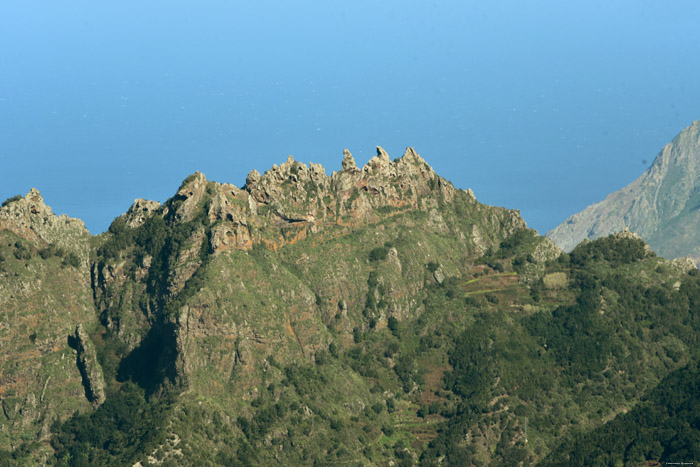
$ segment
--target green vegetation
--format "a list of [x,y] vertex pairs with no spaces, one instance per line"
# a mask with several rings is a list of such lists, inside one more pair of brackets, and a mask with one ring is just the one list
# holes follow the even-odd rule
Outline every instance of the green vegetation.
[[698,425],[698,416],[700,412],[700,369],[697,362],[675,371],[668,376],[636,406],[628,413],[619,416],[607,424],[590,432],[573,437],[563,443],[540,464],[544,466],[565,464],[575,466],[598,465],[639,465],[648,460],[657,460],[663,463],[681,463],[700,459],[700,431]]
[[[240,288],[238,304],[221,305],[223,314],[237,311],[264,336],[293,334],[296,345],[314,338],[320,341],[312,359],[271,351],[259,370],[236,369],[221,385],[235,394],[236,386],[257,374],[256,395],[243,401],[213,392],[203,399],[178,401],[174,369],[175,328],[154,327],[131,353],[106,333],[100,349],[100,361],[113,382],[108,402],[91,415],[76,415],[55,430],[56,463],[134,462],[147,453],[178,463],[179,456],[193,463],[264,464],[280,461],[290,465],[331,462],[354,464],[381,463],[437,465],[441,459],[449,465],[529,465],[541,461],[546,465],[632,462],[693,456],[697,445],[692,428],[697,406],[670,382],[682,366],[696,361],[700,319],[694,311],[700,304],[700,276],[671,271],[634,239],[607,238],[583,245],[570,254],[535,268],[533,253],[540,240],[530,231],[516,231],[473,265],[451,263],[448,255],[438,255],[440,262],[416,255],[415,243],[432,244],[425,238],[416,239],[402,223],[412,218],[398,216],[393,219],[392,238],[380,238],[383,246],[361,250],[354,244],[377,244],[372,229],[330,239],[320,256],[315,246],[303,241],[277,256],[264,249],[223,257],[212,257],[206,245],[210,226],[200,219],[176,225],[156,215],[136,230],[116,223],[100,253],[105,262],[125,254],[152,261],[138,304],[169,317],[186,304],[200,303],[205,292],[216,298],[227,284],[207,282],[212,270],[245,271],[247,279],[262,289]],[[273,308],[289,309],[288,294],[275,295],[275,290],[290,290],[309,283],[309,302],[331,318],[317,329],[300,321],[280,322],[286,315],[267,312]],[[440,268],[447,276],[440,285],[430,279],[413,298],[421,307],[400,319],[392,312],[402,303],[390,292],[409,280],[424,281]],[[197,250],[198,265],[178,295],[163,300],[182,252]],[[340,304],[328,272],[347,264],[367,264],[355,272],[343,269],[342,277],[362,286]],[[689,422],[668,432],[671,416],[661,415],[658,406],[683,406],[675,414]],[[174,451],[168,430],[192,438]],[[400,272],[387,260],[389,248],[395,248],[403,267]],[[200,390],[217,379],[190,380]],[[304,267],[303,255],[315,255],[318,262]],[[142,415],[136,419],[122,412],[128,406]],[[546,275],[557,278],[556,287],[544,285]],[[207,338],[212,352],[223,342]],[[243,353],[243,343],[237,340],[235,353]],[[350,343],[341,337],[349,327]],[[636,439],[655,440],[642,446]],[[200,247],[191,239],[203,239]]]
[[7,199],[2,203],[2,207],[4,207],[11,203],[19,200],[22,199],[22,196],[18,194]]
[[647,253],[645,244],[641,239],[627,238],[617,238],[612,236],[599,239],[594,242],[582,243],[572,251],[569,257],[571,262],[575,265],[583,265],[589,262],[599,260],[606,261],[612,267],[616,267],[624,264],[628,264],[642,259],[649,255],[654,256],[652,252]]
[[380,261],[386,259],[389,250],[385,246],[381,246],[373,249],[370,251],[369,256],[370,261]]
[[56,465],[65,465],[78,466],[118,464],[123,465],[134,463],[144,457],[144,453],[150,452],[157,446],[165,441],[164,426],[172,400],[168,398],[146,400],[142,389],[132,383],[125,383],[118,392],[110,394],[105,402],[91,415],[75,415],[62,425],[55,426],[54,431],[58,433],[51,442],[55,452]]

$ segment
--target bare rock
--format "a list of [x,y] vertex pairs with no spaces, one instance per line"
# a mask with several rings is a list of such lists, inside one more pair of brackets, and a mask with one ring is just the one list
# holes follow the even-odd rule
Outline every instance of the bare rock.
[[150,217],[161,209],[161,203],[143,199],[136,199],[133,204],[126,213],[122,215],[127,225],[132,228],[135,228],[141,225]]
[[441,267],[439,268],[433,272],[433,278],[437,284],[442,284],[444,280],[444,274]]
[[207,191],[207,180],[203,173],[198,171],[185,179],[174,197],[169,200],[164,209],[164,216],[171,217],[183,222],[189,221],[196,215],[199,204],[203,199]]
[[[192,218],[196,206],[207,196],[209,208],[208,215],[213,227],[209,245],[215,253],[239,249],[247,250],[260,242],[272,250],[307,237],[308,233],[317,233],[329,225],[344,225],[349,226],[379,222],[383,217],[418,208],[428,213],[431,227],[440,232],[447,233],[449,229],[445,220],[437,210],[441,203],[451,203],[458,192],[451,183],[437,175],[414,148],[408,147],[402,157],[392,161],[386,151],[378,145],[377,154],[359,170],[349,150],[344,150],[341,171],[328,176],[322,165],[311,163],[307,166],[290,156],[280,165],[274,165],[262,175],[254,170],[250,172],[242,190],[229,185],[207,182],[203,175],[197,173],[186,180],[174,198],[164,209],[164,215],[174,215],[177,219],[186,220]],[[515,228],[524,224],[517,213],[512,213],[515,219],[506,219],[511,214],[505,212],[492,220],[495,225],[508,224]],[[491,238],[481,238],[477,231],[474,243],[487,245],[491,245]]]
[[217,225],[212,228],[210,244],[213,252],[217,253],[234,250],[250,250],[253,246],[253,238],[247,226],[234,222]]
[[169,271],[168,284],[168,291],[171,297],[175,297],[185,286],[188,281],[201,264],[200,252],[202,244],[206,237],[203,226],[192,233],[190,237],[186,242],[186,247],[179,250],[174,262]]
[[328,181],[328,177],[323,166],[321,164],[309,163],[309,176],[312,181],[318,184],[325,185]]
[[388,154],[381,146],[376,146],[377,152],[377,156],[376,156],[380,161],[385,162],[390,162],[390,158]]
[[700,212],[696,207],[696,194],[700,186],[700,119],[683,130],[660,151],[649,168],[634,181],[625,187],[609,195],[604,199],[571,216],[547,235],[566,251],[570,251],[585,238],[592,240],[618,232],[627,226],[642,237],[654,251],[667,258],[691,256],[700,256],[700,232],[697,228],[700,217]]
[[696,259],[694,262],[693,258],[687,257],[681,258],[674,259],[671,263],[673,266],[679,269],[685,273],[697,268],[698,261]]
[[86,265],[88,254],[88,246],[87,241],[90,234],[81,220],[68,217],[64,214],[56,216],[50,207],[46,205],[39,191],[33,188],[22,198],[16,199],[0,208],[0,230],[8,230],[29,241],[41,245],[53,244],[76,254]]
[[105,385],[102,370],[97,360],[96,352],[93,343],[83,328],[81,323],[76,328],[75,335],[76,349],[78,354],[77,359],[78,366],[82,376],[86,395],[88,399],[94,407],[97,407],[105,401]]
[[344,157],[342,163],[342,169],[344,170],[348,170],[357,169],[357,166],[355,161],[352,155],[348,149],[344,149]]
[[536,263],[544,263],[555,259],[559,257],[563,252],[554,242],[554,241],[547,237],[542,237],[542,241],[537,245],[533,253],[534,258]]
[[246,187],[249,187],[254,185],[260,180],[261,176],[259,172],[257,170],[253,169],[248,175],[246,179]]

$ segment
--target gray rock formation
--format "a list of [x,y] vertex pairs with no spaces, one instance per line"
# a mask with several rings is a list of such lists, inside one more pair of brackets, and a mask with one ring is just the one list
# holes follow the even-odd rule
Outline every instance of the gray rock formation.
[[345,149],[344,152],[344,158],[342,162],[342,168],[343,170],[347,170],[355,168],[357,168],[356,163],[352,155],[349,150]]
[[584,239],[594,239],[627,229],[640,235],[658,254],[670,258],[688,256],[700,259],[700,209],[700,120],[685,129],[663,148],[649,169],[636,180],[622,189],[609,195],[605,200],[587,207],[584,211],[575,214],[547,234],[565,251],[570,251]]
[[8,202],[0,210],[0,230],[8,230],[29,241],[41,245],[53,244],[77,254],[82,260],[87,261],[87,240],[90,235],[82,220],[68,217],[65,213],[57,217],[50,207],[46,205],[39,191],[33,188],[25,196]]
[[[437,199],[450,203],[457,191],[452,184],[438,176],[413,148],[407,148],[403,156],[392,161],[384,149],[377,147],[377,154],[363,168],[358,168],[350,152],[345,148],[342,164],[342,170],[329,176],[320,164],[304,164],[289,156],[286,162],[276,165],[262,175],[255,170],[250,172],[242,189],[227,185],[206,181],[203,174],[197,173],[187,179],[171,202],[165,204],[164,215],[174,215],[180,220],[189,220],[195,207],[203,198],[207,189],[212,199],[208,210],[210,222],[217,223],[212,230],[211,247],[214,253],[237,249],[247,250],[260,243],[273,248],[305,237],[308,232],[317,232],[322,228],[334,225],[352,225],[379,220],[377,208],[387,213],[409,209],[420,209],[429,213],[431,224],[439,231],[445,231],[444,222],[436,215]],[[270,235],[264,239],[264,230],[270,226],[285,231],[282,235]]]
[[175,195],[164,207],[164,216],[173,218],[179,221],[186,222],[192,219],[207,191],[208,183],[205,175],[197,171],[185,179]]
[[94,407],[97,407],[105,401],[105,393],[104,389],[105,385],[102,370],[97,360],[96,352],[91,340],[83,328],[82,323],[76,327],[75,336],[77,354],[77,362],[82,376],[87,398],[92,403]]
[[132,228],[135,228],[143,224],[150,216],[159,211],[161,207],[161,203],[143,199],[136,199],[133,204],[126,213],[120,216],[124,218],[126,225]]

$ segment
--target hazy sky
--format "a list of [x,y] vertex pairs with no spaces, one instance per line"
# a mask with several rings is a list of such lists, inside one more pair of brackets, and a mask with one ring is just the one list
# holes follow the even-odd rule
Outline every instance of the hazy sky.
[[696,0],[516,1],[293,1],[123,1],[117,2],[27,0],[0,5],[0,200],[36,187],[55,212],[82,218],[92,233],[100,233],[138,197],[165,201],[187,175],[199,169],[211,180],[242,185],[250,169],[265,170],[292,154],[297,160],[323,163],[328,173],[340,169],[343,147],[350,149],[359,164],[364,164],[381,144],[395,158],[411,145],[441,174],[461,189],[471,187],[481,202],[520,209],[528,224],[543,233],[580,209],[632,181],[646,169],[662,146],[700,115],[700,2]]

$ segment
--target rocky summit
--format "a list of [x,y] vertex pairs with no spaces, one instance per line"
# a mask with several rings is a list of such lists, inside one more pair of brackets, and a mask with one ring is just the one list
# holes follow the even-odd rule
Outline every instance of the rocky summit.
[[669,258],[692,257],[696,262],[700,260],[700,231],[697,227],[700,221],[700,168],[700,120],[690,125],[661,150],[650,167],[636,180],[620,190],[609,195],[602,201],[588,207],[583,211],[573,215],[546,235],[568,252],[584,239],[595,239],[627,228],[637,233],[658,253]]
[[[660,258],[637,236],[628,232],[582,243],[569,254],[528,228],[517,211],[484,205],[434,172],[412,147],[394,161],[381,147],[362,168],[345,149],[340,171],[328,175],[322,165],[300,163],[291,157],[261,174],[251,170],[243,187],[214,182],[195,171],[164,204],[140,198],[101,235],[91,237],[80,221],[52,214],[37,191],[4,201],[0,218],[0,464],[19,465],[488,465],[556,465],[580,458],[578,465],[677,460],[698,451],[690,427],[693,410],[652,418],[669,400],[695,401],[681,382],[697,380],[700,278],[694,265]],[[630,450],[628,438],[645,436],[658,442]],[[591,438],[605,448],[590,458],[583,447]]]

